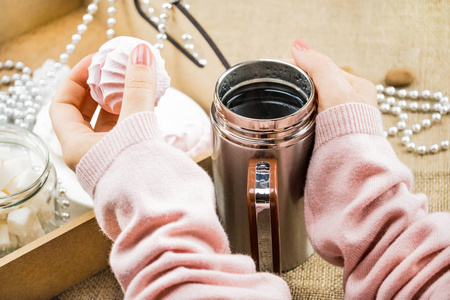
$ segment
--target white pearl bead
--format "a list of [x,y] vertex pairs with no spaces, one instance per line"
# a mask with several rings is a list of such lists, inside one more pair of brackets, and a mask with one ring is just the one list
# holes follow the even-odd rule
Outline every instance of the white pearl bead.
[[116,23],[117,22],[115,18],[108,18],[107,20],[107,24],[109,27],[113,27]]
[[163,40],[167,39],[167,35],[166,34],[158,33],[156,36],[157,39],[159,40]]
[[[188,10],[190,9],[190,5],[186,3],[187,4],[184,4],[185,9]],[[203,65],[203,64],[202,63],[202,65]]]
[[409,104],[409,109],[414,112],[417,111],[419,106],[417,102],[412,102],[410,103]]
[[11,78],[13,81],[20,80],[21,79],[21,75],[18,73],[14,73],[11,77]]
[[37,103],[42,104],[44,100],[44,97],[41,95],[35,95],[34,99]]
[[164,46],[164,45],[160,43],[157,43],[154,45],[156,49],[160,50],[165,47]]
[[405,98],[407,95],[407,91],[405,89],[401,89],[397,91],[397,94],[399,98]]
[[111,6],[107,9],[107,13],[111,16],[115,15],[117,13],[117,9],[113,6]]
[[440,100],[440,104],[444,104],[449,103],[449,101],[448,97],[442,97]]
[[407,106],[407,102],[405,100],[401,100],[397,102],[397,104],[401,109],[405,109]]
[[207,60],[205,59],[199,59],[198,61],[200,65],[205,66],[207,64]]
[[411,151],[415,150],[415,144],[412,142],[407,143],[406,145],[408,152],[413,152]]
[[37,96],[39,94],[40,90],[38,87],[35,87],[31,89],[31,92],[30,92],[32,96]]
[[159,24],[158,27],[158,31],[161,33],[165,33],[166,29],[166,25],[164,24]]
[[167,2],[166,2],[162,4],[162,8],[165,10],[169,10],[172,9],[172,4],[171,4]]
[[434,93],[433,92],[433,97],[435,101],[436,99],[438,102],[443,95],[443,93],[439,91]]
[[77,44],[81,39],[81,35],[77,34],[73,34],[71,40],[72,38],[72,43],[75,44]]
[[21,76],[21,80],[26,81],[30,80],[31,79],[30,75],[26,74],[22,74]]
[[154,12],[154,8],[150,7],[147,9],[148,14],[152,15]]
[[47,85],[47,81],[44,79],[40,79],[38,82],[39,86],[46,86]]
[[409,92],[409,96],[411,99],[415,99],[418,98],[419,94],[417,90],[413,90]]
[[29,90],[31,90],[35,85],[33,81],[30,80],[25,82],[25,87]]
[[78,34],[80,34],[80,35],[84,33],[85,31],[86,33],[87,27],[85,24],[81,24],[77,26]]
[[384,90],[384,86],[380,84],[376,85],[376,90],[378,93],[382,93]]
[[148,0],[141,0],[142,4],[145,5],[149,5],[150,1]]
[[435,103],[432,108],[434,112],[440,112],[442,107],[443,106],[439,103]]
[[437,123],[441,121],[441,114],[439,113],[433,113],[432,116],[432,122]]
[[11,81],[10,77],[7,75],[3,75],[1,79],[1,83],[4,85],[8,85]]
[[405,130],[407,125],[405,121],[399,121],[397,124],[397,128],[400,130]]
[[421,104],[421,111],[423,112],[427,112],[429,111],[431,107],[429,103],[425,103]]
[[24,86],[24,85],[23,81],[19,80],[16,80],[14,84],[16,86]]
[[60,55],[60,62],[63,63],[67,63],[68,59],[69,59],[69,55],[66,53],[64,53]]
[[194,45],[190,43],[186,43],[184,46],[185,49],[192,50],[194,49]]
[[53,65],[53,67],[56,71],[57,70],[61,69],[63,65],[61,63],[57,62],[56,61]]
[[390,105],[394,105],[396,101],[394,97],[389,97],[386,99],[386,103],[388,103]]
[[390,126],[392,127],[389,127],[388,131],[388,135],[390,136],[394,136],[397,135],[398,131],[397,127],[394,126]]
[[380,111],[383,113],[388,113],[390,110],[390,105],[386,103],[382,103],[380,106]]
[[402,113],[402,109],[400,107],[396,106],[392,107],[391,110],[392,114],[396,115],[400,115],[398,114]]
[[422,127],[425,129],[429,128],[430,126],[431,128],[431,120],[429,119],[423,119],[422,122]]
[[421,97],[425,99],[427,99],[431,96],[431,92],[428,90],[423,90],[421,93]]
[[444,150],[448,150],[450,146],[450,141],[448,140],[445,140],[441,141],[441,149]]
[[167,21],[169,17],[168,14],[164,13],[162,13],[162,15],[161,13],[159,17],[161,21],[162,22],[163,22]]
[[83,24],[85,25],[89,23],[93,20],[93,16],[89,14],[85,14],[84,16],[83,14]]
[[449,113],[450,109],[450,107],[447,103],[447,105],[443,105],[440,112],[442,114],[440,115],[445,115]]
[[417,123],[416,123],[412,125],[412,131],[415,133],[417,133],[421,131],[421,125]]
[[106,32],[107,37],[111,39],[112,38],[113,38],[115,34],[115,30],[113,29],[108,29]]
[[384,102],[385,98],[384,94],[378,93],[377,95],[377,99],[378,103],[380,103]]
[[108,0],[108,3],[112,5],[115,4],[116,0]]
[[12,69],[14,66],[14,62],[11,60],[6,60],[4,64],[4,67],[7,69]]
[[152,16],[150,20],[155,23],[159,23],[159,18],[155,16],[153,16],[153,18]]
[[386,94],[390,95],[391,96],[395,95],[395,88],[391,86],[389,88],[388,86],[385,90]]
[[406,146],[409,142],[410,144],[410,137],[406,136],[403,136],[401,139],[401,143]]
[[89,4],[87,8],[88,13],[92,14],[96,12],[98,10],[98,6],[95,4]]
[[421,146],[417,146],[416,149],[418,154],[421,155],[425,155],[427,152],[427,147],[423,145],[419,145]]
[[28,100],[24,102],[24,107],[28,108],[33,106],[33,102],[30,100]]
[[73,53],[76,48],[77,47],[73,44],[68,44],[66,47],[66,53],[70,54]]
[[18,70],[22,70],[25,66],[23,62],[19,61],[15,64],[15,68]]
[[191,55],[195,58],[198,58],[198,53],[197,52],[193,52]]
[[4,115],[0,115],[0,124],[6,124],[8,121],[8,117]]
[[439,145],[435,144],[431,145],[429,147],[429,152],[432,154],[434,154],[438,152],[439,150]]
[[401,113],[399,116],[400,119],[404,121],[408,120],[408,114],[404,113]]
[[46,72],[45,75],[47,78],[51,78],[50,79],[55,77],[55,72],[50,70]]

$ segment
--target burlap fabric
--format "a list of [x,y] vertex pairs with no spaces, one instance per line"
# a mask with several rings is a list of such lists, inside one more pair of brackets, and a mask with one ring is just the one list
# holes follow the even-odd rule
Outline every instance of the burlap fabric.
[[[377,83],[382,83],[386,71],[394,67],[409,67],[415,69],[418,77],[411,88],[437,90],[449,93],[450,73],[449,51],[450,37],[448,22],[450,9],[450,2],[446,0],[421,0],[373,1],[349,0],[343,1],[325,0],[303,1],[249,0],[210,1],[190,0],[191,11],[205,27],[217,43],[231,64],[253,58],[286,58],[290,56],[290,47],[293,40],[300,37],[309,42],[313,47],[329,56],[339,65],[353,68],[356,74]],[[450,152],[420,157],[407,153],[397,140],[393,140],[392,145],[403,162],[411,168],[415,176],[414,191],[426,193],[430,200],[429,211],[448,211],[450,204]],[[343,299],[342,270],[329,264],[315,254],[297,268],[282,275],[288,283],[294,299]],[[205,56],[209,58],[208,67],[201,71],[190,66],[188,61],[169,48],[168,53],[174,54],[173,62],[168,61],[168,70],[180,72],[173,80],[175,86],[201,102],[210,101],[214,82],[223,69],[206,46],[199,40]],[[104,270],[59,295],[56,299],[121,299],[123,295],[110,270]],[[85,54],[95,51],[103,41],[98,39],[104,32],[103,24],[94,21],[83,39],[83,48],[70,59],[72,65]],[[84,12],[80,10],[40,30],[47,34],[63,36],[62,45],[67,42],[67,32],[71,32]],[[450,137],[450,121],[447,116],[443,123],[414,138],[416,143],[431,144]],[[0,59],[11,58],[30,52],[30,46],[25,49],[19,45],[29,45],[32,39],[39,41],[35,33],[31,33],[0,49]],[[41,53],[55,56],[61,49],[35,42],[36,54],[26,54],[37,61],[33,67],[39,66]],[[154,41],[154,30],[143,29],[135,35]],[[384,120],[386,128],[396,121],[393,117],[385,116]],[[141,33],[151,31],[151,35]],[[125,5],[122,0],[118,5]],[[127,3],[128,10],[132,7]]]

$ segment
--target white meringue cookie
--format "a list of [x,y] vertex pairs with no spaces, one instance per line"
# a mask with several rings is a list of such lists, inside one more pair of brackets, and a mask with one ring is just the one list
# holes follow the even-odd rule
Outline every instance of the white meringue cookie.
[[157,117],[159,129],[166,143],[181,150],[186,153],[189,157],[193,158],[203,153],[211,150],[211,142],[212,138],[211,131],[211,125],[208,116],[198,103],[180,91],[173,88],[169,88],[163,98],[159,106],[155,108],[155,113]]
[[155,98],[156,98],[155,107],[170,85],[170,79],[164,67],[165,63],[160,54],[159,50],[154,47],[146,41],[131,37],[124,36],[120,36],[109,41],[102,45],[97,53],[92,57],[92,61],[89,70],[89,77],[87,82],[91,89],[91,96],[102,108],[111,113],[115,114],[119,114],[123,97],[124,86],[125,82],[125,75],[128,58],[134,48],[138,45],[142,43],[146,44],[150,49],[152,53],[156,64],[157,78]]

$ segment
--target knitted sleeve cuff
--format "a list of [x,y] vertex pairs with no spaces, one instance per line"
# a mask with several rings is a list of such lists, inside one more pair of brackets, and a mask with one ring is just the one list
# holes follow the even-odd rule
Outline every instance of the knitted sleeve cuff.
[[325,143],[337,137],[352,134],[365,134],[383,136],[383,129],[381,115],[377,108],[368,104],[358,103],[349,103],[329,108],[319,114],[316,119],[316,131],[314,151],[315,151]]
[[92,148],[83,157],[77,166],[76,171],[78,180],[87,193],[93,197],[95,191],[95,187],[103,174],[118,155],[125,149],[143,140],[156,140],[163,141],[163,138],[159,131],[156,116],[153,112],[142,112],[131,115],[118,124],[103,138]]

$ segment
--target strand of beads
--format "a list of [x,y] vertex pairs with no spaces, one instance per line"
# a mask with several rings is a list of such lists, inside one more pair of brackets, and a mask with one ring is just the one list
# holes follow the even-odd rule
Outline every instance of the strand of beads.
[[[141,5],[143,6],[143,10],[147,15],[154,23],[158,24],[158,32],[156,36],[157,41],[154,46],[160,50],[164,48],[164,42],[167,38],[167,22],[169,18],[169,13],[173,8],[172,3],[178,2],[180,0],[173,0],[167,1],[162,4],[162,12],[157,18],[155,15],[155,9],[150,6],[150,0],[140,0]],[[207,65],[207,60],[203,58],[198,59],[199,55],[195,48],[194,44],[192,42],[192,35],[185,33],[181,37],[183,44],[184,48],[195,58],[196,58],[201,65]],[[190,9],[190,5],[183,1],[183,6],[188,10]]]
[[12,123],[26,129],[31,129],[36,120],[36,115],[39,110],[40,109],[44,99],[39,93],[39,89],[31,79],[32,69],[26,66],[20,61],[15,63],[11,60],[6,60],[3,65],[0,61],[0,63],[6,70],[15,71],[11,76],[3,75],[1,79],[1,85],[8,86],[8,92],[0,91],[0,123]]
[[[401,142],[406,148],[407,152],[416,153],[420,155],[430,154],[434,154],[440,151],[445,151],[449,149],[450,143],[448,139],[441,140],[440,143],[435,143],[429,146],[421,145],[416,145],[412,140],[413,135],[416,135],[441,122],[442,118],[449,114],[450,106],[448,97],[444,96],[442,92],[436,92],[432,94],[429,90],[424,90],[420,93],[416,90],[407,91],[404,89],[397,90],[393,87],[385,87],[382,85],[376,85],[377,97],[380,111],[384,114],[390,114],[398,117],[399,120],[396,126],[389,127],[385,134],[386,137],[396,137],[400,131],[402,131]],[[431,118],[425,118],[419,123],[412,124],[411,128],[407,128],[408,113],[431,113]],[[420,100],[424,101],[429,100],[433,101],[432,103],[428,102],[424,102],[419,105]]]
[[108,1],[110,5],[107,10],[107,12],[109,15],[110,16],[107,21],[107,24],[109,28],[106,32],[108,39],[112,39],[115,35],[116,32],[115,31],[113,28],[117,21],[116,20],[114,17],[117,12],[117,8],[115,6],[115,0],[108,0]]
[[[50,100],[54,93],[54,86],[59,86],[60,80],[67,74],[68,66],[65,66],[70,56],[76,49],[76,45],[81,41],[82,35],[86,32],[88,24],[93,20],[93,15],[97,12],[98,8],[97,4],[101,0],[94,0],[87,7],[87,12],[82,16],[83,22],[77,26],[77,33],[73,34],[71,38],[71,43],[67,44],[64,53],[60,54],[59,58],[59,62],[52,62],[49,67],[46,61],[41,69],[45,69],[45,74],[34,81],[31,78],[32,74],[32,70],[19,61],[15,64],[12,60],[7,60],[3,63],[0,62],[0,69],[12,70],[14,69],[18,71],[11,76],[7,75],[2,75],[0,85],[9,86],[7,92],[0,92],[0,123],[13,123],[27,129],[32,129],[36,120],[36,115],[44,104]],[[110,5],[107,11],[110,17],[107,21],[109,28],[106,32],[108,38],[113,38],[115,34],[114,27],[116,20],[113,16],[117,13],[114,0],[108,0]]]

